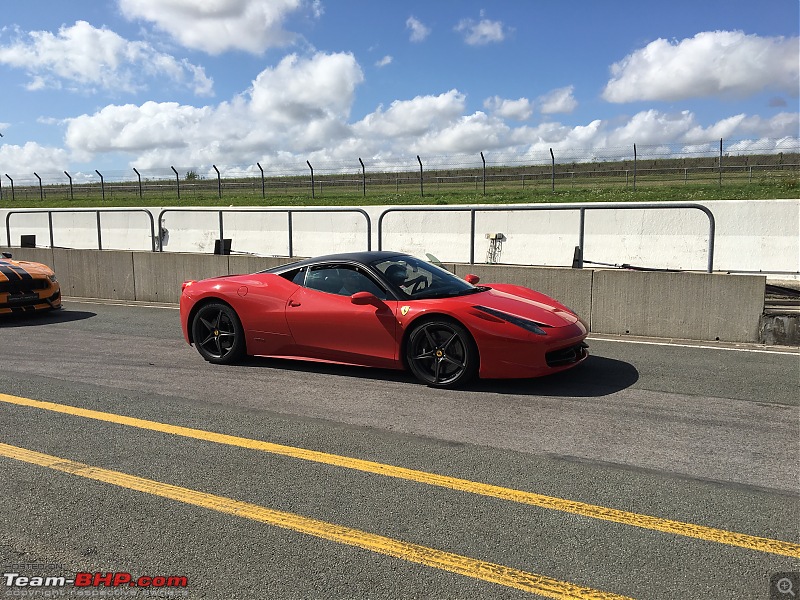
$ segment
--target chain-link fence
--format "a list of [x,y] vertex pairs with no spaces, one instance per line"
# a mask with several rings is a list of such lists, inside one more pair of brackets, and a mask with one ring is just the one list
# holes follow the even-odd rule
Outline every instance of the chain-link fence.
[[711,185],[797,178],[800,167],[800,137],[757,140],[721,140],[699,144],[650,144],[587,150],[543,144],[522,154],[482,152],[473,155],[388,157],[365,160],[358,157],[345,161],[287,158],[283,157],[250,165],[170,166],[159,168],[85,172],[56,171],[44,164],[42,170],[32,173],[4,173],[0,183],[0,200],[16,200],[34,205],[37,200],[147,201],[165,203],[229,197],[259,203],[268,199],[323,197],[327,194],[346,198],[373,195],[459,193],[482,194],[505,190],[551,191],[589,186],[593,188],[616,187],[629,188],[682,184]]

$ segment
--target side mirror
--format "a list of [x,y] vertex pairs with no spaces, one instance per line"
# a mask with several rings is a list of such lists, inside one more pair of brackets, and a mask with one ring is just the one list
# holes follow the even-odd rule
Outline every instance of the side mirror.
[[12,253],[10,252],[2,252],[2,257],[7,259],[11,259],[12,257]]
[[350,298],[353,304],[360,305],[370,305],[368,304],[377,305],[384,303],[373,294],[369,292],[363,291],[354,293]]
[[476,275],[472,274],[467,274],[464,278],[467,282],[473,285],[477,284],[480,280],[480,279],[481,278]]

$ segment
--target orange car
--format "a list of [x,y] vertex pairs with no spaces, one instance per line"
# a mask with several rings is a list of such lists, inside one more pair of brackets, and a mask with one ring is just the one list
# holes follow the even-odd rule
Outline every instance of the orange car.
[[0,314],[33,312],[37,311],[61,309],[61,295],[60,286],[52,269],[43,264],[33,262],[12,260],[12,255],[5,251],[0,256]]

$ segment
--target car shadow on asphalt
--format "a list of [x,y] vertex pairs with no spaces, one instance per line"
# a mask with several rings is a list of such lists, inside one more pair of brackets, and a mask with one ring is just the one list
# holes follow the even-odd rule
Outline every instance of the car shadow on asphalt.
[[96,313],[87,311],[63,310],[49,310],[45,312],[15,313],[0,316],[0,328],[29,327],[48,325],[77,321],[91,318],[96,316]]
[[[460,392],[491,393],[519,395],[562,397],[600,397],[616,393],[635,384],[639,378],[639,371],[632,365],[624,361],[594,355],[590,355],[583,363],[569,370],[538,378],[516,379],[477,379],[456,390]],[[418,387],[423,394],[426,386],[407,371],[401,371],[279,358],[249,357],[239,366],[259,368],[272,368],[302,373],[310,373],[377,381],[392,381]]]

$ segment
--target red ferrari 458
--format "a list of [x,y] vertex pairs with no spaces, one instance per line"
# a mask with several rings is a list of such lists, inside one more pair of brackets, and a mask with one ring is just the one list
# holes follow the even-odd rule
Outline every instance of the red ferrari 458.
[[225,276],[184,283],[179,306],[184,336],[209,363],[232,363],[248,355],[298,358],[363,366],[410,370],[419,380],[433,387],[452,387],[465,383],[477,374],[482,378],[523,378],[541,376],[573,367],[587,358],[587,328],[574,312],[550,297],[519,285],[503,284],[476,285],[479,278],[468,275],[465,280],[433,264],[402,253],[382,251],[339,254],[308,259],[251,274]]

